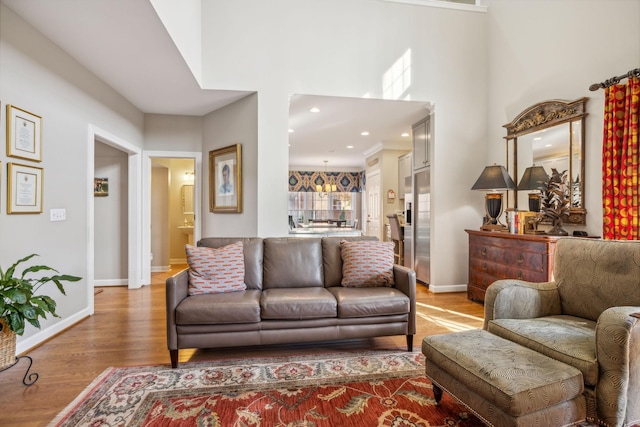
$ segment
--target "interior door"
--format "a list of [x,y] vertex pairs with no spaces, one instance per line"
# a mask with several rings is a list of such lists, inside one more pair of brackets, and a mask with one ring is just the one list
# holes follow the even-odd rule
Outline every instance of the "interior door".
[[368,236],[374,236],[382,241],[383,239],[381,233],[381,217],[380,213],[381,209],[380,188],[380,172],[378,171],[366,175],[367,180],[366,182],[367,204],[367,217],[365,234]]

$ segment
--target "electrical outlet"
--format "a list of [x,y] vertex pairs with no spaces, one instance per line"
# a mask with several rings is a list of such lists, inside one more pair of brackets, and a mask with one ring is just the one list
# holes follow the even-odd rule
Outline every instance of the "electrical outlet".
[[63,209],[50,209],[50,220],[51,222],[58,221],[62,221],[66,220],[66,209],[62,208]]

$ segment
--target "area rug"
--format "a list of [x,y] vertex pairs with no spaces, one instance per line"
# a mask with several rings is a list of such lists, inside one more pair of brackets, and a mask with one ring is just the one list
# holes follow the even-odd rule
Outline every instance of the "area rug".
[[285,427],[386,426],[392,427],[429,426],[465,427],[482,425],[476,418],[446,394],[439,405],[435,405],[431,384],[424,376],[424,361],[422,353],[376,351],[300,356],[293,358],[248,359],[185,363],[175,370],[166,365],[107,369],[48,425],[57,427],[66,426],[281,426]]

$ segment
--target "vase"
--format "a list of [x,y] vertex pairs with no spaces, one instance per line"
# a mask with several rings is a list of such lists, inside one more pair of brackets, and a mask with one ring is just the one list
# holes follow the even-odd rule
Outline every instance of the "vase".
[[16,333],[12,330],[9,327],[4,321],[0,319],[0,371],[12,365],[16,362]]
[[562,228],[562,221],[558,219],[553,221],[553,227],[549,230],[548,230],[546,234],[556,236],[568,236],[568,232]]

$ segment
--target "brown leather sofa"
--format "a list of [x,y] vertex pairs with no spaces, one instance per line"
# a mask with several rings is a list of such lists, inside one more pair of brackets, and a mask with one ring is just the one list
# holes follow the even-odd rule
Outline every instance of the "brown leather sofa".
[[367,237],[326,237],[322,238],[204,238],[198,242],[198,246],[217,248],[239,241],[243,241],[246,291],[188,296],[188,270],[184,270],[166,280],[166,294],[167,341],[172,367],[178,367],[178,349],[195,348],[210,348],[350,339],[381,336],[406,335],[407,349],[412,352],[416,307],[415,294],[416,282],[414,270],[398,265],[393,265],[395,286],[391,287],[341,287],[342,273],[341,240],[376,239]]

